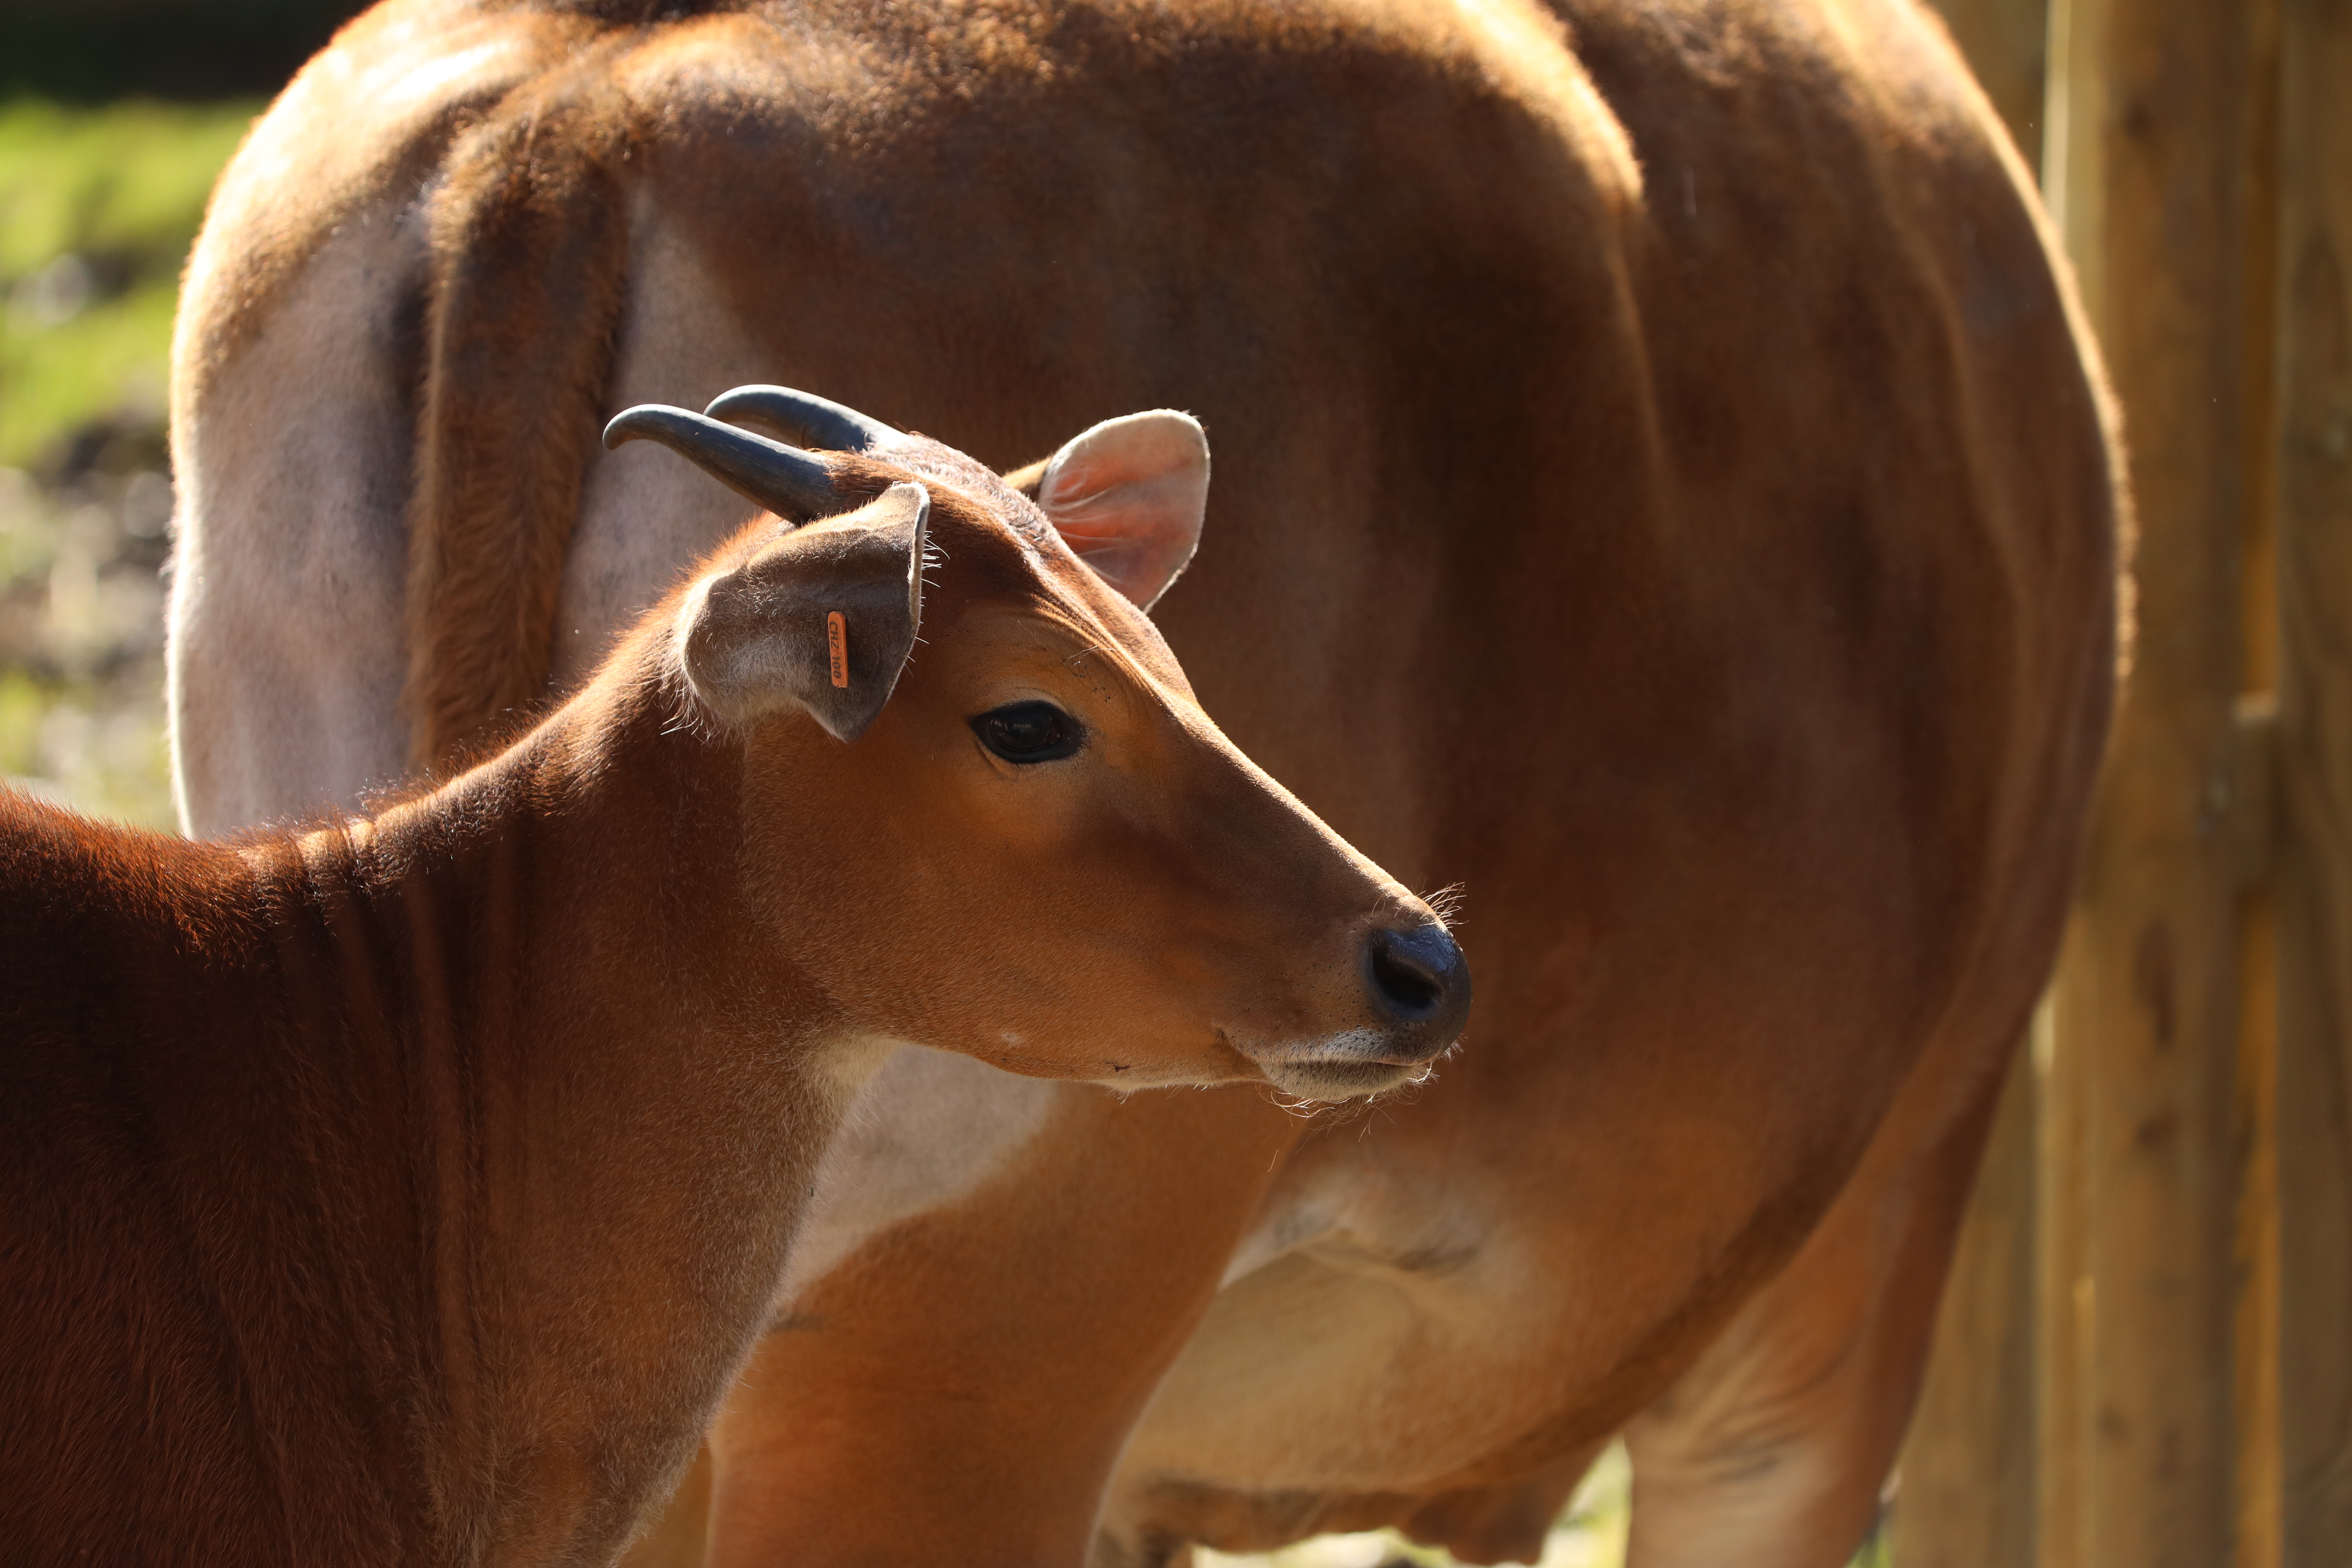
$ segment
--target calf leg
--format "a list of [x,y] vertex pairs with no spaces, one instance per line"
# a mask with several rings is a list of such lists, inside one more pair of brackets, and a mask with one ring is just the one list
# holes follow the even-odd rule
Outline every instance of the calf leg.
[[1999,1077],[1990,1075],[1937,1137],[1906,1153],[1903,1116],[1891,1116],[1878,1143],[1785,1272],[1747,1306],[1709,1350],[1626,1432],[1634,1477],[1629,1568],[1706,1568],[1732,1561],[1758,1568],[1839,1568],[1867,1538],[1923,1378],[1937,1301],[1999,1094]]

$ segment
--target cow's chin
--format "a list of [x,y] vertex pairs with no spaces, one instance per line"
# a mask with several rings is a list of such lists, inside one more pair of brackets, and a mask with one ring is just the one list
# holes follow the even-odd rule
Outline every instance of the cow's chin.
[[1339,1102],[1377,1096],[1424,1078],[1432,1068],[1429,1062],[1402,1062],[1381,1058],[1360,1048],[1350,1049],[1347,1036],[1338,1040],[1302,1045],[1272,1050],[1248,1052],[1265,1079],[1283,1094],[1308,1101]]
[[[1246,1046],[1218,1031],[1231,1053],[1226,1072],[1214,1075],[1200,1062],[1118,1064],[1108,1072],[1086,1075],[1086,1081],[1121,1091],[1221,1083],[1263,1082],[1286,1097],[1300,1101],[1329,1103],[1365,1100],[1426,1079],[1434,1064],[1430,1061],[1399,1061],[1379,1054],[1390,1037],[1370,1030],[1355,1030],[1330,1037],[1269,1046]],[[1016,1065],[1000,1061],[996,1065],[1020,1070]]]
[[1267,1079],[1282,1093],[1307,1101],[1337,1102],[1370,1098],[1421,1079],[1430,1071],[1426,1064],[1409,1065],[1343,1060],[1307,1061],[1262,1068]]

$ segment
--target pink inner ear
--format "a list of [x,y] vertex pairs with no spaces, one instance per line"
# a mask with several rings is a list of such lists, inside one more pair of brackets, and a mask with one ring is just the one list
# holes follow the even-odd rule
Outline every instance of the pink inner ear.
[[1083,459],[1074,462],[1066,458],[1053,471],[1050,482],[1041,492],[1044,503],[1050,506],[1082,505],[1099,492],[1125,479],[1139,477],[1117,470],[1111,463],[1099,459]]
[[1208,474],[1195,427],[1187,422],[1181,435],[1118,421],[1080,437],[1057,459],[1040,491],[1040,505],[1066,543],[1108,584],[1139,606],[1148,607],[1184,567],[1198,542]]

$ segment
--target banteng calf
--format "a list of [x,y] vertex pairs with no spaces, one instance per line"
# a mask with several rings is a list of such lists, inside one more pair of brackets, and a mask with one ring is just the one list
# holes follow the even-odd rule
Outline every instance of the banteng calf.
[[[639,624],[581,691],[492,761],[376,814],[215,846],[128,831],[0,794],[0,1540],[17,1561],[239,1563],[603,1562],[686,1458],[767,1314],[814,1161],[864,1071],[906,1041],[961,1052],[1024,1074],[1136,1085],[1264,1079],[1307,1098],[1355,1095],[1410,1078],[1458,1035],[1468,994],[1458,950],[1435,918],[1239,754],[1202,712],[1152,626],[1065,545],[1030,501],[961,455],[919,439],[824,459],[678,409],[638,408],[607,435],[655,437],[772,510],[741,531]],[[1090,435],[1111,529],[1134,531],[1121,571],[1174,574],[1197,532],[1207,464],[1197,425],[1164,412],[1112,422]]]

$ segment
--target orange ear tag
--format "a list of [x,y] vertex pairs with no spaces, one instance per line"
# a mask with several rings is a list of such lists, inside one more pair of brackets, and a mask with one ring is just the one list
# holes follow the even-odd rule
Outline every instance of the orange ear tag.
[[827,615],[827,643],[831,684],[837,689],[845,689],[848,684],[845,625],[841,612],[834,611]]

